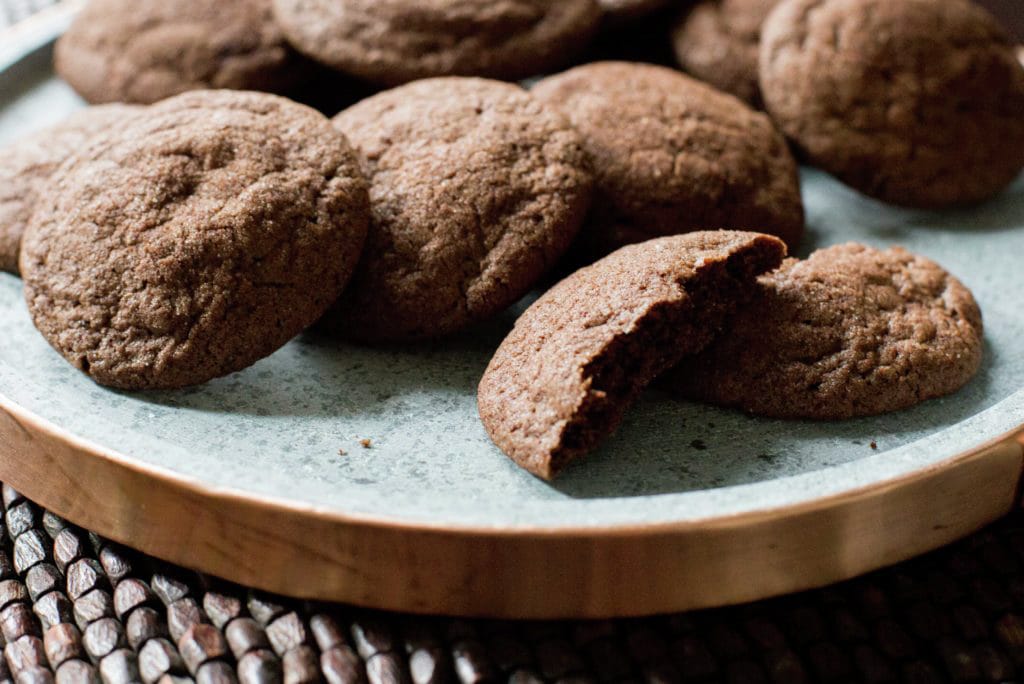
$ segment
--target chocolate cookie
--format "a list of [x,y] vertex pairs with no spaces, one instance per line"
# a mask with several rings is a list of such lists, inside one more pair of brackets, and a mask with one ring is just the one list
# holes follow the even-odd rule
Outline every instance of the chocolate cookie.
[[52,174],[65,159],[83,148],[94,135],[111,127],[119,126],[137,111],[136,107],[114,104],[83,109],[61,122],[19,140],[0,151],[0,269],[18,274],[18,256],[22,235],[36,204],[37,197],[45,193]]
[[772,237],[752,233],[716,231],[661,238],[623,248],[572,275],[547,292],[523,314],[495,354],[478,388],[478,408],[484,425],[494,442],[515,462],[537,476],[551,479],[615,430],[627,409],[651,380],[685,356],[702,350],[748,291],[755,288],[755,277],[778,266],[785,254],[784,244]]
[[54,348],[98,383],[126,389],[173,388],[199,383],[244,368],[271,353],[320,317],[340,293],[355,266],[365,235],[369,211],[366,183],[343,136],[320,113],[272,95],[229,91],[196,91],[167,100],[93,140],[87,149],[60,166],[24,235],[20,261],[28,306],[35,324]]
[[683,69],[694,76],[742,99],[753,106],[760,107],[761,101],[758,79],[758,62],[761,28],[764,20],[780,0],[702,0],[683,15],[673,30],[672,39],[677,60]]
[[272,14],[269,0],[91,0],[55,46],[55,70],[87,100],[96,103],[117,101],[151,103],[188,90],[211,88],[246,89],[285,92],[308,77],[311,66],[288,46]]
[[964,0],[783,0],[764,23],[760,61],[760,81],[766,108],[807,159],[867,195],[892,203],[919,208],[937,208],[979,202],[1001,191],[1024,169],[1024,69],[1016,58],[1012,41],[989,13]]
[[700,230],[727,228],[750,229],[779,236],[794,247],[803,233],[804,217],[797,166],[783,139],[766,115],[749,109],[744,103],[676,71],[662,67],[638,63],[604,62],[582,66],[541,81],[532,91],[537,97],[566,113],[582,135],[598,179],[594,207],[582,236],[583,251],[599,256],[618,247],[654,237]]
[[591,198],[592,176],[579,137],[567,120],[516,85],[473,78],[453,77],[423,80],[374,96],[339,114],[334,123],[355,145],[371,187],[372,222],[365,252],[352,284],[325,322],[342,335],[364,341],[414,340],[444,335],[503,310],[523,296],[568,247],[583,221]]
[[855,243],[818,250],[807,261],[787,260],[780,270],[761,277],[756,298],[739,312],[727,331],[703,353],[689,359],[670,374],[669,382],[687,396],[765,416],[784,418],[840,419],[878,414],[907,408],[923,401],[957,391],[978,371],[982,357],[982,316],[971,292],[936,263],[898,248],[881,251]]
[[582,49],[596,30],[602,15],[595,0],[502,0],[461,0],[444,2],[413,0],[273,0],[275,13],[290,41],[310,57],[344,72],[387,85],[396,85],[420,78],[449,75],[472,75],[514,80],[557,68]]

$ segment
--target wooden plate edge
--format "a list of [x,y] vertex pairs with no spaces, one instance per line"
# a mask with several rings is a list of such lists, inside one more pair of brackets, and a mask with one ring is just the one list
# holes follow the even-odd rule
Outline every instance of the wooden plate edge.
[[1015,432],[942,463],[898,479],[802,505],[705,521],[625,527],[553,529],[451,528],[348,515],[220,490],[135,462],[79,440],[0,396],[0,478],[33,500],[74,523],[159,558],[246,585],[299,598],[330,600],[403,612],[507,618],[573,618],[647,615],[740,603],[830,584],[919,555],[970,534],[1015,508],[1024,462],[1024,449]]
[[[73,439],[0,396],[0,478],[40,504],[75,523],[164,560],[272,592],[408,612],[510,618],[603,617],[662,613],[731,604],[822,586],[910,558],[963,537],[1013,509],[1024,464],[1024,433],[996,440],[939,465],[896,480],[808,504],[699,523],[566,530],[446,529],[339,515],[219,492],[157,470],[143,468]],[[7,43],[78,11],[83,0],[67,0],[0,34]]]

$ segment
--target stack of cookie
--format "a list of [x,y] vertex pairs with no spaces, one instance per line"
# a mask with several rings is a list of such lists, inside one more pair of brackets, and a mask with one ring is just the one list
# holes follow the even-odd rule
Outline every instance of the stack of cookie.
[[[992,17],[965,0],[704,0],[683,11],[671,38],[684,73],[664,65],[608,60],[573,66],[591,39],[653,12],[680,12],[667,0],[459,1],[367,0],[92,0],[56,47],[57,71],[90,102],[102,103],[7,151],[0,172],[0,267],[21,273],[33,321],[53,347],[100,384],[135,390],[184,387],[244,369],[313,324],[360,344],[411,342],[453,335],[508,308],[555,273],[569,274],[528,309],[496,354],[479,387],[479,414],[497,445],[540,477],[552,477],[607,437],[645,386],[658,378],[682,395],[773,417],[835,419],[893,411],[957,390],[977,372],[982,356],[982,316],[969,290],[935,263],[896,248],[884,251],[851,244],[821,250],[804,261],[784,258],[802,242],[804,223],[797,159],[818,166],[869,196],[897,204],[931,209],[983,201],[1008,186],[1024,167],[1024,72],[1011,42]],[[351,105],[332,119],[296,101],[325,83],[350,95],[390,87]],[[508,81],[544,75],[529,90]]]

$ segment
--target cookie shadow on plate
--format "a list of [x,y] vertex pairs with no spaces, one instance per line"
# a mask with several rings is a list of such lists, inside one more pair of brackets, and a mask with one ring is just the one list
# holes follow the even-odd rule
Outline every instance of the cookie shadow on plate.
[[244,370],[199,386],[177,390],[126,394],[139,400],[177,409],[259,416],[350,417],[356,415],[381,415],[395,410],[395,401],[406,395],[430,393],[442,394],[475,395],[477,385],[495,349],[510,329],[520,309],[520,305],[494,319],[448,338],[415,344],[370,346],[347,343],[318,331],[308,331],[271,356]]
[[1002,400],[991,397],[990,386],[997,361],[995,349],[986,341],[984,364],[973,380],[955,394],[926,402],[909,410],[879,416],[835,422],[776,420],[751,417],[741,412],[678,400],[660,390],[650,390],[629,414],[617,433],[589,457],[571,467],[550,486],[570,498],[585,499],[643,496],[722,488],[808,473],[882,454],[957,424]]
[[[886,204],[860,194],[821,172],[804,169],[802,179],[805,188],[816,188],[813,192],[804,194],[807,217],[806,233],[795,256],[803,258],[819,248],[853,239],[866,233],[880,242],[888,244],[913,242],[929,232],[936,234],[985,234],[1019,230],[1024,221],[1024,174],[1001,193],[981,204],[937,211],[909,209]],[[844,225],[857,225],[856,231],[845,231]]]

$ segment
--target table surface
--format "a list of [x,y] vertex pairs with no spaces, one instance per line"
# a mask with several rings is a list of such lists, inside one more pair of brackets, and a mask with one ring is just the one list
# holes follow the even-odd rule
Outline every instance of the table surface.
[[[378,613],[345,606],[296,603],[192,573],[109,543],[50,514],[3,486],[4,527],[0,535],[0,631],[4,645],[0,680],[56,681],[156,681],[167,672],[176,678],[165,681],[245,682],[300,681],[358,682],[511,681],[727,681],[731,682],[890,681],[924,682],[1024,680],[1024,514],[1016,514],[947,549],[834,587],[745,606],[638,620],[536,623],[452,620]],[[53,3],[49,0],[0,0],[0,28]],[[642,583],[642,574],[622,581]]]

